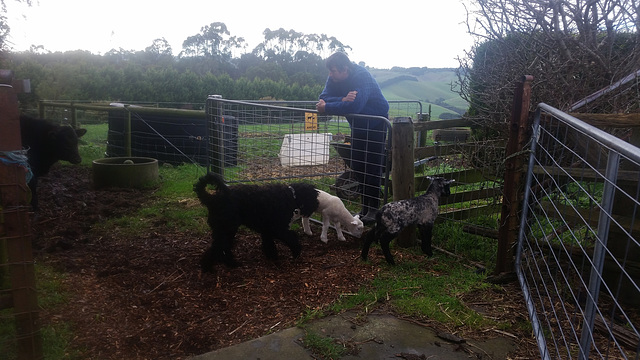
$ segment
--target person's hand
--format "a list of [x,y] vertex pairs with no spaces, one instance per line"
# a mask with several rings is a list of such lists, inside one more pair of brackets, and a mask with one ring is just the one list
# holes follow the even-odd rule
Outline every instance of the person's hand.
[[316,106],[316,110],[321,113],[324,113],[325,111],[325,106],[326,104],[324,100],[320,99],[317,103]]
[[346,96],[342,98],[342,101],[345,102],[352,102],[356,99],[357,91],[350,91]]

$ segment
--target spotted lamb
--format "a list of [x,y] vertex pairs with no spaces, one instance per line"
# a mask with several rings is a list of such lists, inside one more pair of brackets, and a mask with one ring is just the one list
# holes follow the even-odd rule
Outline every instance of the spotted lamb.
[[[330,194],[324,191],[317,189],[318,193],[318,207],[316,211],[322,215],[322,220],[323,224],[320,238],[322,242],[328,243],[328,230],[330,223],[334,224],[337,234],[338,240],[342,241],[346,241],[345,237],[342,231],[342,225],[352,235],[359,238],[363,234],[364,226],[358,215],[354,216],[348,211],[339,197]],[[313,235],[309,225],[309,217],[302,217],[302,221],[304,232],[308,235]]]
[[417,225],[420,232],[421,244],[422,251],[429,256],[433,255],[431,244],[433,224],[438,214],[439,196],[450,196],[450,184],[455,180],[449,180],[439,177],[430,178],[431,184],[425,193],[411,199],[395,201],[384,205],[377,214],[375,226],[369,231],[364,242],[361,257],[365,261],[367,258],[370,245],[375,241],[379,241],[383,252],[386,259],[389,264],[394,265],[395,263],[389,248],[390,241],[395,238],[400,231],[411,225]]

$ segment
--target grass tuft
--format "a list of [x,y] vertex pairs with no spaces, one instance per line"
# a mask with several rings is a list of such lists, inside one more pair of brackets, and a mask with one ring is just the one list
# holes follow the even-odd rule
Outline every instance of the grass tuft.
[[317,356],[321,359],[328,360],[336,360],[338,359],[347,353],[347,349],[343,346],[337,343],[336,340],[330,337],[324,337],[312,331],[307,331],[303,339],[303,345],[315,354]]
[[330,311],[339,312],[355,308],[362,308],[366,313],[383,304],[390,306],[393,311],[404,315],[427,318],[455,326],[466,326],[476,329],[486,325],[488,321],[479,314],[465,306],[460,299],[463,294],[474,290],[486,288],[488,284],[483,281],[485,277],[447,257],[438,257],[434,260],[424,260],[412,261],[407,259],[395,266],[386,266],[371,283],[364,286],[355,294],[341,297],[337,302],[330,306]]

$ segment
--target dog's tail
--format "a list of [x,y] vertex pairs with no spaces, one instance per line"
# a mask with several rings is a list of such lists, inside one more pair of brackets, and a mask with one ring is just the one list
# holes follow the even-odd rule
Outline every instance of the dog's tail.
[[205,175],[199,178],[198,182],[194,184],[193,189],[199,199],[202,203],[206,203],[210,201],[213,197],[213,195],[207,191],[207,185],[213,185],[218,192],[226,192],[228,188],[223,179],[220,175],[209,172]]

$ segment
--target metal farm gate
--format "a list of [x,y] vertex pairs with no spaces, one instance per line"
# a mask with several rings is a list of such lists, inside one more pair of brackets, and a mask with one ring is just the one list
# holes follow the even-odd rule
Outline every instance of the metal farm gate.
[[545,359],[638,359],[640,355],[640,204],[638,200],[640,192],[640,149],[624,141],[545,104],[540,104],[536,111],[516,258],[516,271],[524,293],[534,332],[540,349],[541,357]]
[[[214,95],[208,97],[205,108],[207,123],[209,155],[208,170],[223,175],[228,182],[288,181],[293,179],[313,182],[316,186],[339,196],[349,204],[360,204],[357,176],[350,169],[350,127],[344,117],[318,114],[315,108],[315,101],[241,101],[224,99]],[[422,116],[421,102],[416,101],[390,101],[390,117],[411,116]],[[383,203],[387,199],[389,170],[385,171],[382,190],[380,195]],[[388,123],[385,148],[389,149],[391,138],[391,124],[388,119],[380,117]],[[387,155],[387,170],[389,162]]]

